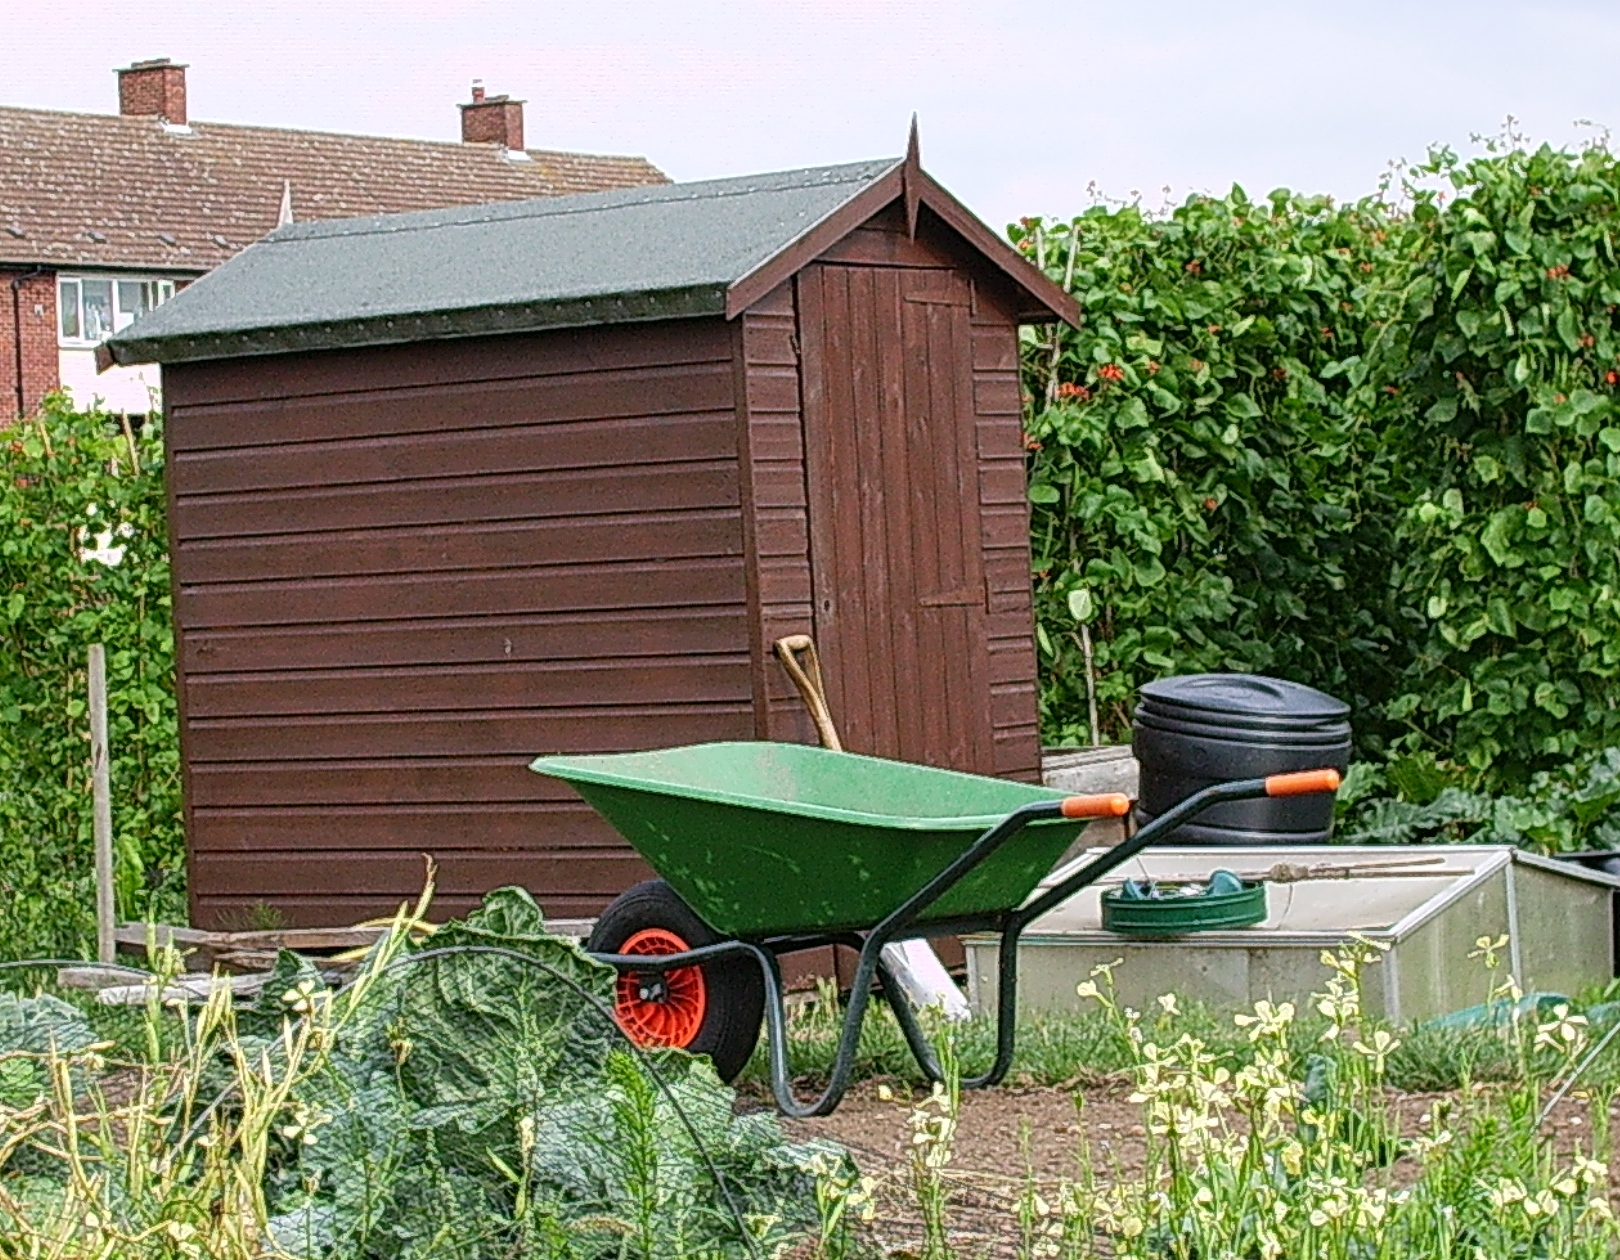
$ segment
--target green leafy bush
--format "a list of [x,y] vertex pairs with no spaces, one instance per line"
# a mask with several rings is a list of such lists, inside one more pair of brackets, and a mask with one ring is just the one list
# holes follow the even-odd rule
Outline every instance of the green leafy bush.
[[1035,584],[1040,632],[1044,734],[1050,743],[1085,742],[1085,662],[1075,614],[1093,623],[1096,686],[1104,735],[1123,735],[1136,688],[1158,675],[1205,670],[1246,670],[1293,676],[1372,704],[1393,637],[1377,573],[1390,547],[1379,438],[1347,400],[1367,374],[1361,356],[1383,286],[1402,273],[1397,226],[1377,201],[1345,207],[1280,191],[1257,203],[1235,188],[1224,198],[1194,197],[1163,220],[1100,206],[1062,226],[1030,220],[1010,231],[1018,246],[1070,286],[1084,310],[1081,328],[1025,334],[1025,382],[1035,408],[1029,424]]
[[774,1114],[734,1114],[734,1098],[706,1062],[676,1051],[633,1053],[612,1024],[613,971],[585,956],[575,941],[547,935],[540,910],[523,890],[499,889],[469,916],[416,941],[421,917],[401,919],[342,990],[328,989],[307,960],[285,953],[256,1003],[238,1008],[222,984],[200,1008],[152,1001],[128,1043],[96,1040],[72,1008],[54,998],[0,999],[0,1259],[253,1260],[686,1260],[697,1257],[781,1255],[806,1236],[832,1243],[821,1209],[828,1190],[853,1185],[853,1169],[842,1149],[822,1141],[788,1142]]
[[1573,155],[1542,149],[1508,148],[1464,164],[1447,151],[1435,155],[1419,174],[1446,180],[1460,195],[1448,205],[1425,193],[1412,210],[1419,239],[1399,314],[1376,357],[1385,376],[1379,414],[1404,473],[1405,510],[1391,558],[1395,598],[1414,647],[1387,716],[1408,728],[1400,745],[1433,749],[1505,785],[1522,784],[1577,752],[1620,743],[1620,419],[1614,404],[1620,377],[1620,265],[1614,237],[1620,222],[1620,166],[1605,148]]
[[109,416],[75,414],[59,396],[48,399],[39,415],[0,434],[5,473],[0,479],[0,876],[0,957],[83,956],[95,938],[87,702],[87,651],[96,641],[106,644],[118,909],[123,914],[183,914],[183,848],[161,437],[155,420],[136,433]]
[[1604,146],[1573,153],[1501,143],[1466,163],[1444,150],[1407,176],[1401,209],[1379,198],[1344,207],[1280,192],[1257,204],[1235,189],[1224,198],[1195,197],[1161,220],[1128,208],[1097,207],[1066,225],[1029,220],[1010,230],[1015,242],[1080,299],[1082,327],[1026,336],[1025,365],[1044,738],[1056,744],[1088,739],[1086,647],[1105,738],[1123,736],[1134,691],[1153,676],[1213,669],[1261,671],[1316,685],[1350,700],[1362,753],[1430,756],[1465,767],[1472,787],[1515,790],[1574,755],[1620,743],[1620,425],[1614,406],[1620,379],[1619,163]]
[[1620,848],[1620,747],[1582,756],[1558,770],[1538,772],[1515,794],[1492,794],[1459,786],[1457,772],[1448,773],[1431,759],[1402,758],[1385,767],[1361,765],[1351,777],[1358,794],[1348,802],[1336,838],[1349,844],[1448,842],[1511,844],[1547,853]]

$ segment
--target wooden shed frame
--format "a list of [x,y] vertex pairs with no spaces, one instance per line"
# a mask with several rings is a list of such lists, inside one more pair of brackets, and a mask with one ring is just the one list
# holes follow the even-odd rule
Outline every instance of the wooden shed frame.
[[[592,914],[645,868],[570,792],[523,769],[539,752],[620,750],[726,738],[814,741],[814,730],[770,650],[779,636],[812,632],[821,644],[833,708],[852,750],[1034,780],[1039,762],[1018,324],[1077,319],[1074,303],[921,170],[914,133],[905,159],[763,177],[280,230],[106,343],[109,362],[163,362],[185,803],[194,923],[229,926],[267,902],[290,924],[346,923],[387,911],[419,886],[424,852],[439,863],[441,912],[459,912],[499,883],[523,883],[558,917]],[[580,268],[580,240],[644,241],[647,215],[671,233],[718,218],[754,233],[708,269],[676,256],[646,285],[546,284],[544,256],[531,294],[511,296],[511,270],[566,236],[556,269]],[[465,253],[422,286],[450,297],[423,303],[408,276],[460,242]],[[331,280],[346,265],[355,293]]]

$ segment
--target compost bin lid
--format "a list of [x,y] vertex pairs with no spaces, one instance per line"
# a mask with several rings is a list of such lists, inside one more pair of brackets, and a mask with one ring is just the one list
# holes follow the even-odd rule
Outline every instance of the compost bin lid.
[[1140,689],[1144,706],[1159,710],[1192,709],[1203,713],[1245,715],[1265,719],[1341,720],[1349,714],[1349,706],[1336,698],[1306,685],[1263,676],[1233,673],[1208,673],[1171,677],[1146,684]]

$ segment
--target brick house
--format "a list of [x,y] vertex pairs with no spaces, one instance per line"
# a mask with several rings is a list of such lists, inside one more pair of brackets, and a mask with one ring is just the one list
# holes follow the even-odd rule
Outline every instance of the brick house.
[[30,413],[46,392],[63,386],[83,405],[99,397],[110,410],[141,415],[154,407],[155,368],[116,368],[97,376],[94,349],[105,337],[284,222],[339,218],[666,183],[668,178],[643,158],[588,155],[525,149],[523,102],[486,94],[475,81],[471,101],[460,105],[462,142],[393,139],[190,121],[184,68],[165,59],[136,63],[117,72],[120,110],[116,116],[0,106],[0,420]]

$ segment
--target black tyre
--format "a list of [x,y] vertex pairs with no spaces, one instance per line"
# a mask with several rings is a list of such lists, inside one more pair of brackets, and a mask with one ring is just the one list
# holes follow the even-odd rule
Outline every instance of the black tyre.
[[[710,1057],[720,1078],[729,1082],[744,1068],[756,1044],[763,1016],[764,984],[756,961],[746,956],[658,973],[621,972],[616,989],[615,1014],[623,1030],[640,1046],[673,1046]],[[669,954],[726,940],[707,926],[662,879],[639,883],[616,898],[601,915],[585,946],[594,953]]]

